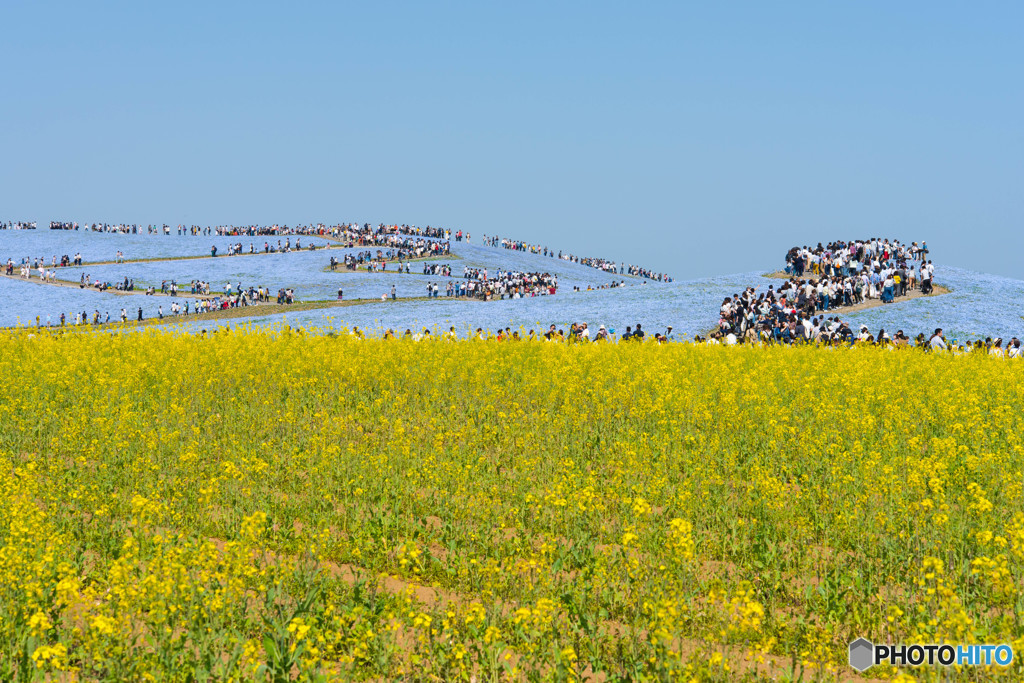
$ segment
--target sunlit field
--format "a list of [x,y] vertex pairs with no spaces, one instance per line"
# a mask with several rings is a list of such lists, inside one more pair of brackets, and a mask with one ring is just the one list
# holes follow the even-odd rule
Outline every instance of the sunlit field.
[[[1013,643],[1018,657],[1009,669],[972,670],[969,676],[1019,678],[1024,650],[1023,364],[982,354],[952,356],[907,349],[733,348],[686,345],[374,340],[287,330],[243,329],[204,337],[153,331],[119,334],[5,334],[0,363],[0,681],[473,680],[851,679],[846,644],[861,635],[875,642]],[[900,673],[875,666],[874,678]]]

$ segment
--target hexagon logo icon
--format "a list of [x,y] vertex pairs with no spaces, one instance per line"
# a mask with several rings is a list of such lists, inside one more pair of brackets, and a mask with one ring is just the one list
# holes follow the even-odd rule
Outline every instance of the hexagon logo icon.
[[861,637],[849,644],[849,665],[861,673],[872,666],[874,662],[873,653],[874,647],[872,643],[865,638]]

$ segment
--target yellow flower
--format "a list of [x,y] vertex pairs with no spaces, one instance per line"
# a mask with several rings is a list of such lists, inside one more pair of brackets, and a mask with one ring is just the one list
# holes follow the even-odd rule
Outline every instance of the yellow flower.
[[45,633],[52,625],[50,620],[47,615],[42,612],[36,612],[29,620],[29,625],[31,633],[38,637],[42,637]]

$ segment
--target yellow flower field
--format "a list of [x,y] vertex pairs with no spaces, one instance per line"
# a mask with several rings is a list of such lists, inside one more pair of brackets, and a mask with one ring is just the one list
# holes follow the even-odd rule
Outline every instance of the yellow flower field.
[[[118,334],[4,334],[0,367],[0,681],[453,680],[624,680],[859,677],[846,663],[848,641],[1013,643],[1018,657],[1010,668],[972,671],[970,676],[1019,679],[1024,671],[1023,365],[979,353],[960,357],[912,350],[783,348],[370,340],[289,330],[249,329],[202,337],[158,331]],[[938,671],[875,668],[871,677],[939,677]]]

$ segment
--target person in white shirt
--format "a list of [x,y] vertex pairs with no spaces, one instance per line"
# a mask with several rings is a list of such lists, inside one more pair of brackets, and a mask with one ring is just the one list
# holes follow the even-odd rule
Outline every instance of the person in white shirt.
[[895,282],[892,276],[891,272],[887,271],[883,283],[882,301],[885,303],[892,303],[894,299],[894,292]]
[[948,348],[945,342],[942,328],[937,328],[928,342],[928,346],[933,350],[945,350]]
[[932,282],[934,267],[932,266],[930,261],[929,261],[921,266],[921,290],[923,294],[930,294],[932,291]]

